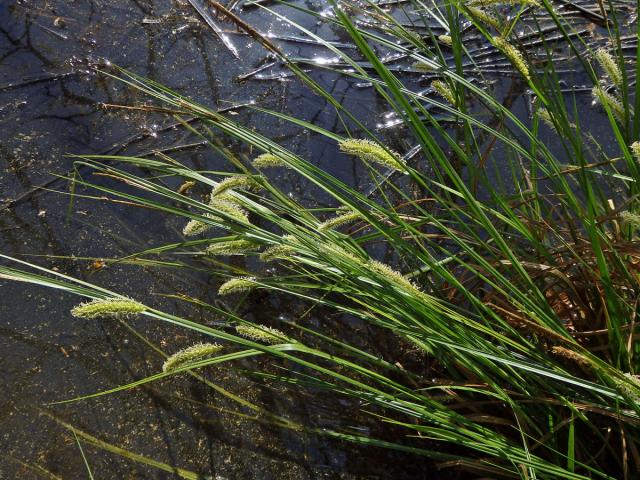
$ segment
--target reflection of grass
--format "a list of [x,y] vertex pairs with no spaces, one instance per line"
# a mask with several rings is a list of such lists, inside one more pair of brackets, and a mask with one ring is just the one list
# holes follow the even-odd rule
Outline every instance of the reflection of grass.
[[[141,195],[93,184],[105,195],[180,217],[198,227],[195,236],[223,230],[229,236],[141,252],[136,258],[191,251],[201,259],[224,253],[247,257],[252,272],[230,267],[223,280],[239,276],[234,294],[253,295],[256,290],[280,292],[299,301],[354,316],[400,341],[404,348],[431,360],[429,369],[414,361],[406,368],[396,361],[408,355],[399,350],[397,358],[384,358],[373,345],[359,346],[325,335],[319,326],[275,325],[286,332],[253,325],[227,310],[196,300],[211,311],[226,315],[233,329],[215,329],[147,307],[141,315],[196,331],[227,344],[222,352],[192,360],[166,372],[109,391],[118,391],[209,365],[265,356],[285,366],[284,374],[270,377],[300,388],[322,388],[360,401],[364,411],[406,433],[396,438],[369,438],[334,429],[309,430],[338,438],[431,456],[448,466],[504,477],[539,478],[621,478],[640,468],[638,456],[640,393],[636,315],[639,294],[637,225],[628,220],[637,215],[639,174],[637,152],[640,124],[630,104],[640,98],[622,63],[619,29],[612,11],[611,55],[598,54],[594,63],[588,48],[576,44],[568,26],[547,1],[544,6],[591,80],[608,118],[607,128],[616,150],[606,150],[580,128],[580,111],[568,111],[550,46],[544,71],[531,67],[513,35],[521,16],[486,24],[479,12],[457,4],[433,11],[448,28],[453,62],[446,62],[435,35],[421,38],[372,4],[368,10],[336,9],[333,21],[348,33],[373,72],[327,42],[326,47],[354,70],[347,74],[369,82],[408,127],[408,134],[421,148],[425,164],[417,168],[397,155],[316,83],[310,85],[331,103],[364,143],[282,114],[270,113],[324,137],[362,160],[378,186],[376,197],[365,195],[254,130],[151,81],[120,71],[121,79],[180,114],[198,117],[202,129],[186,126],[203,137],[224,136],[242,142],[259,155],[257,162],[241,161],[226,149],[217,149],[236,169],[220,179],[194,170],[163,154],[158,159],[87,156],[78,163],[141,190]],[[461,74],[465,54],[461,22],[466,18],[499,50],[524,86],[536,96],[534,120],[520,119],[482,88]],[[440,77],[436,90],[447,98],[448,104],[408,89],[371,48],[374,43],[396,50]],[[286,167],[335,200],[335,209],[322,215],[302,205],[272,183],[267,169]],[[49,271],[44,277],[3,267],[0,273],[11,278],[61,288],[92,298],[111,298],[117,295]],[[170,176],[178,183],[197,182],[213,192],[207,203],[165,186]],[[432,116],[428,105],[435,105],[459,119],[447,129]],[[361,29],[350,14],[365,16],[381,30]],[[377,171],[381,164],[408,174],[396,180]],[[469,99],[478,100],[492,117],[478,116],[470,109]],[[555,152],[540,138],[541,127],[561,146]],[[259,259],[277,261],[279,270],[260,268]],[[273,416],[274,424],[298,430],[304,428]],[[383,245],[388,253],[386,263],[374,258]],[[304,82],[311,79],[291,64]],[[131,166],[153,174],[147,177]],[[119,161],[121,168],[103,161]]]

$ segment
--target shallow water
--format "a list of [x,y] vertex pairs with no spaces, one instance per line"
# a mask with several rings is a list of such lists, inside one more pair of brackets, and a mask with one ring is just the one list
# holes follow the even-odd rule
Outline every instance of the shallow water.
[[[215,284],[208,277],[177,269],[156,269],[120,264],[107,266],[88,257],[115,258],[180,239],[181,222],[158,214],[108,202],[77,198],[70,202],[66,180],[52,180],[52,174],[67,176],[73,166],[68,154],[105,153],[139,155],[165,148],[182,161],[214,171],[224,166],[203,147],[192,146],[199,139],[169,127],[171,119],[102,105],[129,105],[146,101],[140,95],[95,70],[107,61],[156,80],[218,109],[255,100],[261,106],[303,115],[306,119],[330,130],[341,129],[337,118],[325,104],[295,81],[268,79],[285,71],[270,68],[240,83],[238,77],[250,73],[265,61],[265,52],[224,22],[218,22],[239,53],[239,58],[217,38],[186,1],[136,0],[94,1],[34,0],[0,2],[0,251],[77,276],[207,324],[221,320],[162,295],[173,291],[214,301]],[[48,412],[101,439],[156,460],[218,478],[303,479],[310,478],[376,479],[443,478],[424,460],[375,449],[365,449],[311,435],[304,435],[253,422],[188,401],[234,409],[235,405],[188,379],[171,380],[151,387],[55,407],[50,403],[98,391],[158,372],[163,360],[123,325],[73,319],[67,312],[79,300],[55,291],[0,281],[0,372],[3,388],[0,394],[0,478],[46,478],[39,467],[63,479],[87,476],[81,454],[72,436],[44,413]],[[277,383],[259,387],[240,371],[220,368],[208,378],[242,396],[315,425],[375,429],[356,414],[357,406],[318,395],[289,395]],[[236,117],[287,144],[350,184],[370,188],[363,166],[336,155],[336,146],[275,120],[265,126],[263,117],[239,107]],[[371,128],[384,121],[384,109],[368,89],[317,68],[312,74],[360,118],[368,118]],[[96,478],[175,478],[172,474],[139,465],[85,444],[88,462]],[[133,326],[169,353],[199,339],[176,329],[136,321]],[[270,296],[242,306],[242,314],[248,317],[295,319],[301,308]],[[299,35],[295,30],[253,8],[241,12],[247,22],[279,35]],[[522,86],[503,81],[495,88],[523,118],[528,118]],[[278,180],[303,202],[324,204],[305,183],[290,175]],[[292,41],[277,41],[292,57],[328,58],[320,47]],[[406,153],[411,148],[397,127],[386,131],[395,148]],[[325,36],[334,34],[328,27],[309,24]],[[378,348],[394,348],[370,333]],[[287,15],[304,23],[310,21],[289,9]],[[363,336],[362,326],[354,325],[351,337]],[[588,109],[589,96],[580,95],[577,102]],[[300,2],[309,9],[318,3]]]

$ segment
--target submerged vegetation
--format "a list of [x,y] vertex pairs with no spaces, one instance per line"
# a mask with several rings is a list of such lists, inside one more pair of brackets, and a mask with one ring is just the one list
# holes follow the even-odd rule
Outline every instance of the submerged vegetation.
[[[367,84],[372,96],[385,102],[403,127],[404,143],[391,147],[301,68],[304,61],[281,57],[280,61],[335,109],[344,129],[330,132],[301,118],[253,107],[267,118],[280,118],[333,144],[337,161],[348,162],[353,155],[370,174],[375,189],[370,193],[359,191],[253,128],[152,81],[123,70],[104,72],[147,95],[228,160],[229,172],[198,171],[162,153],[153,158],[86,156],[75,162],[127,186],[121,189],[80,177],[74,183],[135,205],[179,217],[185,239],[135,254],[137,258],[189,254],[193,268],[209,268],[218,275],[220,296],[279,295],[381,332],[396,342],[397,356],[388,359],[373,345],[350,340],[302,318],[269,326],[254,324],[222,306],[184,298],[226,318],[226,324],[215,328],[159,310],[41,267],[0,266],[2,276],[62,289],[92,299],[71,311],[74,316],[128,320],[132,315],[176,325],[212,339],[170,356],[155,375],[88,397],[109,394],[185,372],[211,386],[195,369],[265,356],[281,368],[276,376],[256,362],[254,375],[313,392],[328,391],[357,402],[362,412],[388,426],[384,439],[340,428],[314,428],[268,414],[276,426],[432,457],[440,468],[493,478],[633,478],[640,469],[640,368],[637,314],[640,295],[639,244],[640,121],[637,79],[639,46],[630,42],[619,13],[625,2],[604,4],[588,18],[601,23],[582,30],[572,11],[550,2],[456,2],[440,5],[414,0],[403,3],[417,18],[410,26],[376,2],[334,4],[330,15],[305,11],[349,35],[358,52],[340,48],[299,26],[301,32],[327,48],[336,58],[320,66]],[[302,204],[279,186],[278,173],[304,177],[315,193],[332,198],[332,209]],[[522,119],[492,87],[491,76],[505,70],[531,109],[531,117]],[[583,123],[585,108],[606,113],[606,131],[593,132]],[[269,49],[271,42],[218,4],[218,11]],[[221,254],[246,257],[242,271],[213,259]],[[412,88],[402,71],[420,75],[429,86],[425,91]],[[403,58],[412,67],[395,71],[380,51]],[[209,192],[206,199],[174,187],[187,182]],[[574,81],[590,83],[579,91],[566,87]],[[227,391],[241,410],[248,405]],[[582,102],[592,92],[597,106]]]

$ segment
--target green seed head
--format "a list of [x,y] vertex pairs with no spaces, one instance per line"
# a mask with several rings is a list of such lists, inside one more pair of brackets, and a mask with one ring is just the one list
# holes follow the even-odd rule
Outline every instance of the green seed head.
[[514,46],[509,43],[502,37],[497,36],[493,38],[493,42],[498,49],[500,49],[513,65],[527,80],[531,79],[530,71],[522,55]]
[[218,291],[218,295],[227,295],[235,293],[239,293],[249,291],[256,288],[255,278],[251,277],[241,277],[239,278],[234,278],[227,281],[221,285]]
[[361,139],[347,139],[339,142],[340,150],[348,154],[353,155],[364,161],[378,164],[390,168],[401,171],[405,171],[405,165],[399,154],[387,150],[376,143],[369,140]]
[[241,255],[258,249],[259,245],[253,242],[246,240],[230,240],[232,241],[217,242],[210,244],[206,249],[206,253],[213,256],[218,255]]
[[212,225],[206,223],[199,220],[190,220],[183,229],[183,236],[194,236],[199,235],[203,233],[212,228]]
[[213,343],[199,343],[181,350],[168,357],[164,363],[162,368],[164,372],[170,372],[184,366],[198,361],[203,360],[216,354],[223,348],[221,345]]
[[273,328],[260,325],[261,326],[245,325],[238,325],[236,328],[237,333],[251,340],[272,345],[292,342],[292,340],[279,330]]
[[602,68],[613,83],[615,85],[620,88],[623,83],[623,76],[621,71],[613,56],[608,52],[602,48],[596,51],[595,56],[596,59]]
[[630,145],[630,147],[631,151],[637,161],[640,162],[640,141],[637,141]]
[[451,46],[452,44],[452,37],[447,35],[439,35],[438,38],[439,41],[444,44],[448,46]]
[[470,14],[479,22],[492,27],[497,30],[501,29],[500,28],[500,23],[497,18],[483,10],[475,7],[469,6],[468,9]]
[[268,153],[264,153],[255,158],[252,163],[255,168],[260,169],[273,168],[282,167],[289,168],[289,165],[282,160],[278,157],[272,154]]
[[232,176],[225,179],[218,183],[211,193],[211,198],[215,197],[232,189],[242,189],[255,191],[262,187],[252,177],[237,175],[239,176]]
[[450,103],[450,104],[455,106],[456,103],[454,94],[448,86],[443,82],[439,80],[436,80],[431,83],[431,87],[442,97]]
[[325,231],[333,229],[338,227],[344,225],[354,222],[362,218],[358,212],[352,212],[350,213],[346,213],[325,221],[321,223],[318,227],[319,232]]
[[599,86],[595,86],[592,91],[594,101],[604,107],[608,107],[616,118],[623,123],[625,116],[625,111],[624,107],[618,98],[613,95],[609,93]]
[[92,319],[109,318],[119,318],[124,319],[143,312],[147,309],[143,304],[127,298],[110,298],[108,299],[96,299],[89,302],[78,305],[71,310],[71,313],[74,317]]

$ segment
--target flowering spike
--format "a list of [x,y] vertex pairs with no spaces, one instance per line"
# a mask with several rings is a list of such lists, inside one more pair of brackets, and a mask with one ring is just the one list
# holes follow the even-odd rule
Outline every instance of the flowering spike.
[[493,37],[493,42],[496,47],[500,49],[513,65],[527,80],[531,79],[530,71],[521,53],[514,46],[507,42],[504,38],[496,36],[497,37]]
[[631,153],[635,156],[636,160],[640,162],[640,141],[637,141],[630,145]]
[[437,37],[439,41],[440,42],[445,45],[450,46],[452,45],[452,37],[448,35],[440,35]]
[[640,215],[629,211],[622,211],[619,215],[622,225],[636,229],[640,228]]
[[596,51],[595,56],[596,59],[613,83],[613,84],[619,88],[621,88],[623,83],[623,76],[621,71],[613,56],[603,48],[601,48]]
[[248,223],[248,213],[244,209],[240,207],[235,203],[231,201],[225,196],[225,198],[214,197],[209,201],[209,206],[218,212],[226,215],[241,223]]
[[248,240],[230,240],[232,241],[227,241],[211,243],[205,250],[208,255],[239,255],[256,250],[260,245]]
[[183,229],[183,236],[195,236],[205,232],[213,226],[207,223],[198,220],[190,220]]
[[263,153],[254,159],[252,163],[254,167],[260,169],[281,167],[290,168],[288,164],[278,157],[272,154],[268,153]]
[[238,278],[233,278],[227,281],[220,286],[218,292],[219,295],[228,295],[234,293],[239,293],[249,291],[256,288],[255,277],[240,277]]
[[357,212],[349,212],[330,219],[323,222],[318,226],[318,230],[322,232],[325,231],[330,230],[335,228],[361,219],[361,215]]
[[229,190],[238,188],[250,190],[254,191],[258,190],[260,186],[253,178],[246,176],[236,175],[238,176],[232,176],[225,179],[218,183],[211,193],[211,198],[215,197]]
[[259,326],[247,325],[238,325],[236,328],[237,333],[251,340],[257,341],[272,345],[292,342],[292,340],[279,330],[273,328],[260,325]]
[[143,304],[127,298],[109,298],[107,299],[95,299],[89,302],[78,305],[71,310],[71,314],[75,317],[91,319],[108,318],[119,318],[123,319],[143,312],[147,309]]
[[436,80],[431,83],[431,87],[442,97],[446,100],[452,105],[456,104],[454,95],[450,88],[443,82],[438,80]]
[[500,28],[500,23],[497,18],[483,10],[479,8],[468,6],[469,13],[478,21],[492,27],[497,30],[501,29]]
[[603,107],[608,106],[611,111],[614,115],[620,122],[624,121],[625,113],[624,107],[617,97],[607,92],[599,86],[595,86],[592,91],[592,93],[595,102],[600,103]]
[[181,350],[168,357],[164,363],[162,368],[164,372],[171,372],[188,364],[203,360],[218,353],[223,348],[221,345],[213,343],[199,343]]
[[346,139],[339,142],[340,150],[346,153],[357,157],[364,161],[375,163],[397,170],[405,170],[405,165],[398,153],[388,151],[376,143],[369,140],[361,139]]

